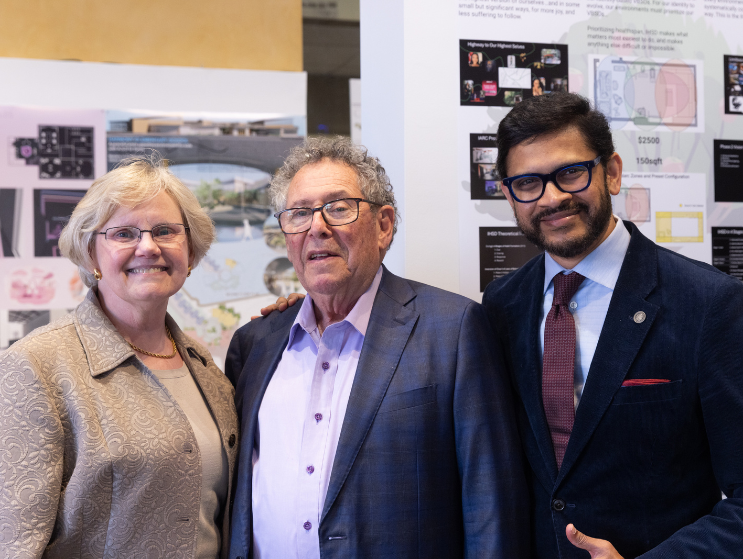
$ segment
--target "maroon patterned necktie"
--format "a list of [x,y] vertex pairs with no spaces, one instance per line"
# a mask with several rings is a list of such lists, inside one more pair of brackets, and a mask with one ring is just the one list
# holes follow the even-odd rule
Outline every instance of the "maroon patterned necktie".
[[568,306],[577,289],[585,278],[576,272],[566,275],[561,272],[554,277],[554,298],[545,322],[542,382],[542,396],[545,413],[551,436],[557,464],[559,470],[563,460],[574,422],[574,374],[576,343],[575,323]]

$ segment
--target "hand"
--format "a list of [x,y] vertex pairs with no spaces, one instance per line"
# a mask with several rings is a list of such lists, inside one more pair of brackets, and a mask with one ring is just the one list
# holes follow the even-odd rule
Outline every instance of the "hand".
[[623,559],[610,542],[604,540],[588,537],[576,529],[573,524],[569,524],[566,528],[566,535],[571,544],[579,548],[589,552],[591,559]]
[[[276,310],[283,312],[289,307],[293,306],[297,301],[304,299],[305,294],[293,293],[286,298],[280,296],[275,303],[263,308],[260,310],[261,316],[266,316]],[[251,320],[261,317],[258,315],[251,316]]]

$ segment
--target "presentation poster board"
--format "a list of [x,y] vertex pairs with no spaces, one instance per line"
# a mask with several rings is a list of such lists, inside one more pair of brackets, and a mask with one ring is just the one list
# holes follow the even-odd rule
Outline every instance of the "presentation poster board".
[[302,141],[303,115],[282,115],[269,119],[246,114],[242,120],[214,120],[214,115],[204,118],[169,115],[160,117],[129,111],[43,109],[0,107],[0,136],[6,147],[0,165],[0,350],[37,327],[65,314],[83,300],[87,290],[80,279],[77,268],[59,253],[58,238],[72,211],[94,181],[130,156],[159,156],[168,160],[169,169],[195,194],[216,225],[217,240],[181,290],[170,299],[169,311],[184,331],[209,348],[218,364],[222,365],[233,332],[279,296],[303,290],[286,255],[286,245],[266,192],[272,173],[280,166],[290,149]]
[[[635,223],[644,234],[660,245],[700,261],[713,263],[731,275],[737,268],[737,237],[730,232],[743,227],[743,93],[743,36],[740,32],[743,3],[715,0],[705,2],[588,0],[557,2],[486,0],[457,4],[457,65],[449,73],[459,92],[457,111],[460,292],[478,301],[488,281],[509,266],[497,267],[498,253],[483,234],[516,227],[510,204],[494,190],[503,178],[484,159],[497,152],[494,140],[489,144],[479,138],[494,138],[500,122],[515,105],[533,96],[568,90],[586,96],[609,120],[616,150],[624,162],[621,192],[613,198],[614,214]],[[535,247],[503,248],[510,262],[527,261]]]

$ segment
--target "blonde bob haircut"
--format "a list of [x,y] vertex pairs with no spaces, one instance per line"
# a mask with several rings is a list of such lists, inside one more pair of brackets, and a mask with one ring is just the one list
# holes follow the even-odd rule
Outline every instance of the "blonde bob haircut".
[[94,262],[92,256],[97,232],[120,207],[132,208],[152,199],[163,191],[172,197],[180,209],[184,225],[190,228],[188,232],[189,249],[194,258],[194,268],[208,251],[216,236],[214,224],[208,215],[201,207],[196,197],[167,167],[167,163],[156,151],[148,155],[130,157],[123,160],[112,170],[95,181],[74,210],[59,239],[60,252],[77,266],[82,280],[87,287],[94,287],[97,283],[93,275]]

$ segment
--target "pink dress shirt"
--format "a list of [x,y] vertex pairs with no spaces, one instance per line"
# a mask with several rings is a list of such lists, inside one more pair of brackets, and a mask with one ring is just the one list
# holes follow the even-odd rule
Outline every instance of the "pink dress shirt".
[[320,559],[318,528],[344,418],[374,300],[382,277],[381,265],[372,283],[343,321],[328,326],[320,337],[310,295],[306,297],[291,329],[287,346],[263,397],[258,416],[258,429],[253,452],[252,500],[254,558],[259,559]]

